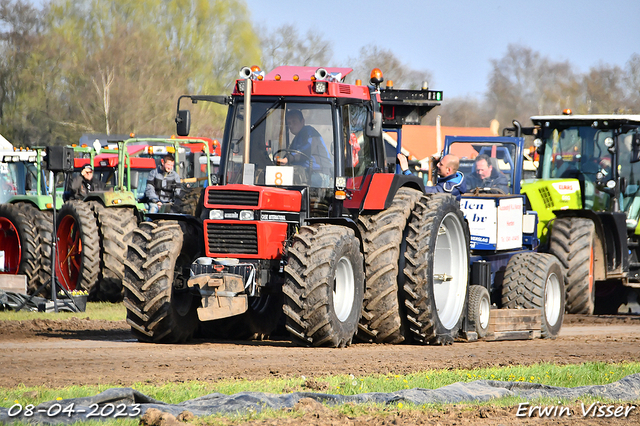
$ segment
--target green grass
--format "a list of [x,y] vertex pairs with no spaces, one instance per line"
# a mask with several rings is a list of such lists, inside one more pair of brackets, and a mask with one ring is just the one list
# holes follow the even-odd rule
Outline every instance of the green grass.
[[24,311],[14,312],[16,311],[0,311],[0,321],[14,321],[40,319],[50,319],[63,320],[71,318],[90,318],[94,320],[101,320],[118,321],[126,319],[126,309],[122,303],[93,302],[89,302],[86,307],[86,311],[73,313],[71,312],[46,313],[42,312]]
[[[255,381],[241,380],[222,380],[214,383],[193,381],[184,383],[173,383],[161,385],[138,383],[131,387],[155,399],[174,404],[211,393],[233,394],[245,391],[252,391],[273,393],[308,392],[316,392],[343,395],[351,395],[370,392],[392,392],[405,389],[417,388],[434,389],[458,382],[468,382],[485,379],[490,380],[539,383],[552,386],[569,387],[611,383],[631,374],[640,372],[640,363],[636,362],[613,364],[599,363],[572,365],[539,364],[525,367],[519,366],[465,370],[433,370],[407,375],[379,375],[358,377],[350,375],[311,377],[300,377],[285,379],[272,379]],[[61,389],[42,387],[34,387],[0,388],[0,406],[9,407],[16,401],[25,404],[36,404],[52,400],[91,396],[110,388],[119,386],[105,384],[98,386],[73,386]],[[311,380],[317,385],[321,385],[322,389],[314,390],[308,387]]]
[[[430,370],[408,375],[378,375],[357,377],[352,375],[306,377],[302,376],[288,379],[272,379],[255,381],[241,380],[222,380],[214,383],[202,382],[171,383],[159,386],[139,382],[132,387],[144,394],[167,403],[174,404],[212,393],[232,394],[244,391],[256,391],[272,393],[287,393],[299,391],[349,395],[370,392],[392,392],[404,389],[419,388],[434,389],[458,382],[468,382],[485,379],[501,381],[532,382],[561,387],[573,387],[587,385],[600,385],[614,382],[628,375],[640,372],[640,362],[634,362],[612,364],[596,362],[576,365],[558,365],[546,363],[528,366],[515,366],[496,368],[441,370]],[[36,405],[42,402],[94,395],[115,386],[106,384],[98,386],[74,386],[58,389],[39,386],[35,387],[0,388],[0,406],[9,408],[15,403]],[[433,404],[417,405],[399,402],[391,405],[371,404],[344,404],[330,408],[334,414],[343,414],[352,418],[360,416],[382,416],[396,414],[403,411],[416,411],[434,413],[453,408],[445,404]],[[253,420],[261,420],[302,417],[303,413],[298,411],[265,409],[258,413],[252,412],[209,416],[197,418],[193,423],[199,425],[232,425]],[[522,402],[528,402],[532,404],[578,406],[581,401],[588,405],[594,402],[610,403],[617,402],[585,396],[578,401],[546,398],[532,400],[516,397],[508,397],[481,403],[475,402],[457,404],[452,407],[456,410],[472,410],[484,406],[513,407]],[[115,421],[100,422],[101,426],[139,424],[137,419],[119,419]],[[319,391],[310,389],[313,381],[313,388],[322,387]]]

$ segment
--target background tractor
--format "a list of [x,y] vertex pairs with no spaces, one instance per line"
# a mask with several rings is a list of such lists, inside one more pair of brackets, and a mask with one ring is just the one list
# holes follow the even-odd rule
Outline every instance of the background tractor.
[[[542,338],[555,338],[561,329],[565,307],[565,290],[563,269],[558,259],[552,254],[538,253],[539,240],[537,234],[537,213],[527,207],[527,197],[521,194],[521,181],[523,173],[524,147],[524,137],[468,137],[446,136],[444,154],[455,154],[460,160],[459,171],[463,173],[467,182],[467,193],[462,196],[460,204],[470,228],[471,266],[469,294],[469,315],[470,331],[475,331],[480,338],[487,335],[492,308],[523,309],[537,309],[540,313]],[[495,170],[507,177],[509,191],[503,191],[496,188],[482,188],[468,187],[474,182],[476,159],[480,155],[486,155]],[[513,334],[518,335],[517,328]]]
[[[403,341],[450,344],[460,331],[466,305],[469,246],[468,231],[455,198],[447,195],[426,196],[421,178],[388,172],[395,167],[387,162],[383,142],[380,103],[404,91],[380,88],[382,72],[373,70],[370,87],[343,83],[349,68],[278,67],[266,75],[256,67],[243,69],[231,96],[183,96],[178,100],[177,134],[187,136],[190,128],[190,111],[180,108],[180,100],[217,102],[229,106],[222,146],[220,168],[214,185],[206,187],[197,220],[189,216],[140,223],[133,235],[125,269],[127,320],[138,340],[161,343],[185,342],[197,331],[230,338],[269,335],[281,324],[300,345],[345,347],[356,337],[366,341],[397,343]],[[295,109],[318,134],[310,138],[312,155],[325,155],[322,161],[290,146],[296,136],[287,116]],[[425,108],[424,113],[440,103],[443,93],[424,90],[412,102]],[[411,106],[409,97],[399,103]]]
[[638,289],[640,285],[639,237],[640,201],[640,115],[572,115],[567,111],[562,115],[532,117],[533,126],[524,128],[514,121],[514,127],[504,131],[535,136],[534,142],[540,157],[536,180],[524,182],[522,191],[527,197],[533,210],[537,211],[542,225],[539,234],[545,251],[555,255],[562,262],[567,284],[566,292],[567,313],[617,313],[620,307],[624,311],[637,310]]
[[[56,275],[62,286],[69,290],[79,289],[89,291],[90,300],[121,301],[123,292],[122,282],[126,259],[126,253],[132,231],[147,215],[143,197],[149,173],[156,168],[156,160],[147,156],[138,156],[145,151],[149,143],[164,144],[177,151],[180,146],[187,143],[199,147],[205,162],[210,160],[208,143],[199,139],[179,140],[175,139],[131,138],[117,143],[117,149],[88,147],[74,147],[73,172],[65,175],[65,193],[68,197],[71,181],[86,163],[93,164],[95,177],[106,185],[106,191],[89,193],[83,200],[66,201],[60,210],[57,221],[58,254],[56,260]],[[208,184],[210,178],[204,177],[201,181]]]
[[[37,147],[33,149],[20,149],[0,151],[0,256],[0,274],[20,274],[26,276],[28,293],[33,294],[44,285],[51,285],[51,237],[53,230],[52,216],[53,198],[47,186],[43,163],[45,148]],[[58,207],[62,204],[61,197],[57,197]]]

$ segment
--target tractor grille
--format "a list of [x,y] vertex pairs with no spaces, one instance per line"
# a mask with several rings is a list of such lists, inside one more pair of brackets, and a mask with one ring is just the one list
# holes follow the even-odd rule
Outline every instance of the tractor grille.
[[221,190],[211,190],[208,194],[208,203],[218,205],[228,205],[251,206],[258,206],[259,200],[259,192],[253,191],[243,191]]
[[539,191],[540,195],[544,203],[545,207],[545,208],[549,209],[554,207],[554,203],[549,190],[547,187],[543,187],[539,189]]
[[235,224],[207,223],[207,239],[210,253],[241,254],[258,254],[257,228],[257,224]]
[[351,94],[351,90],[349,85],[343,84],[339,84],[338,86],[339,88],[339,92],[342,94]]

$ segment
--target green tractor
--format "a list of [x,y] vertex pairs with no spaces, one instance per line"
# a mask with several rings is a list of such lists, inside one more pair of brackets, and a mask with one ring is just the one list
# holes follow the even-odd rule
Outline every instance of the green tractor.
[[[25,275],[27,279],[27,294],[33,294],[41,287],[51,284],[51,237],[53,228],[52,217],[53,198],[47,186],[45,171],[42,165],[46,148],[37,147],[32,149],[21,149],[0,151],[0,259],[0,274],[14,274]],[[57,196],[58,208],[62,205],[61,197]]]
[[540,223],[539,232],[543,250],[555,255],[563,264],[566,277],[566,309],[568,313],[591,314],[635,310],[640,280],[640,115],[566,115],[532,116],[533,126],[523,128],[515,120],[513,128],[505,129],[505,133],[533,135],[539,159],[536,179],[523,181],[522,193],[526,194],[532,210],[537,211]]
[[[94,175],[106,185],[106,190],[89,193],[83,200],[67,200],[59,211],[57,222],[57,233],[58,249],[56,259],[56,275],[61,285],[68,290],[86,290],[89,294],[89,300],[121,301],[123,292],[122,281],[126,259],[127,246],[133,230],[148,214],[143,198],[149,173],[157,167],[154,158],[139,155],[148,142],[157,143],[176,148],[183,142],[202,145],[205,161],[209,161],[209,152],[205,143],[196,139],[179,142],[173,139],[148,138],[142,139],[133,138],[118,142],[117,149],[102,149],[79,147],[74,148],[74,172],[65,176],[65,197],[68,198],[71,181],[85,164],[93,164]],[[157,214],[183,213],[178,202],[170,211]]]

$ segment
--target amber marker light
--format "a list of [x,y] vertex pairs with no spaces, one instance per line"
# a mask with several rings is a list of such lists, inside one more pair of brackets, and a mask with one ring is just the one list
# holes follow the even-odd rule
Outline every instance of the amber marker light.
[[572,115],[572,110],[568,108],[566,109],[564,109],[562,113],[564,114],[562,115]]
[[345,200],[346,198],[346,191],[340,190],[336,190],[335,193],[335,199],[340,200]]
[[129,135],[130,138],[134,138],[135,137],[135,133],[131,132]]
[[255,65],[251,67],[251,71],[254,73],[260,72],[261,70],[259,66]]
[[293,81],[297,81],[299,80],[299,76],[297,74],[293,76]]
[[281,80],[281,76],[280,74],[276,74],[274,78],[275,78],[276,81],[280,81]]
[[389,89],[393,89],[393,82],[392,80],[388,80],[386,83],[386,88]]
[[382,71],[378,68],[374,68],[371,72],[370,79],[371,77],[371,82],[375,84],[379,84],[383,82],[384,80]]
[[362,85],[362,83],[361,79],[356,79],[355,84],[355,85],[360,86]]

